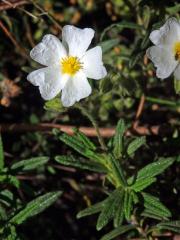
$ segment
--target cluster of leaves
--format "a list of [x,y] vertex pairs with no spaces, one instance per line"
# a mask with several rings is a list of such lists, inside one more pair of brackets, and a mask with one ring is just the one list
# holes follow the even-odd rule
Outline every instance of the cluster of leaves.
[[[65,155],[56,156],[55,160],[61,164],[91,171],[103,173],[107,187],[109,188],[108,195],[103,201],[97,203],[78,213],[77,217],[79,218],[94,214],[99,213],[96,229],[100,230],[108,224],[112,220],[115,229],[103,237],[102,240],[109,240],[114,238],[120,234],[133,229],[138,230],[141,226],[138,219],[143,219],[152,218],[160,221],[160,223],[155,226],[151,227],[144,232],[140,232],[141,237],[146,237],[151,234],[154,228],[159,229],[170,229],[179,232],[180,230],[180,226],[178,221],[175,222],[169,221],[171,214],[170,210],[161,202],[159,198],[145,191],[146,188],[157,181],[157,176],[162,173],[179,158],[176,157],[160,158],[145,166],[132,176],[128,176],[122,167],[122,163],[135,155],[136,150],[146,143],[145,137],[138,137],[130,141],[124,136],[127,128],[123,120],[120,120],[117,125],[115,136],[108,142],[108,149],[104,152],[99,152],[98,149],[91,140],[82,133],[76,130],[74,136],[70,136],[64,133],[54,130],[55,135],[64,143],[78,152],[81,156]],[[125,221],[129,223],[128,225],[122,225]],[[113,190],[111,186],[115,187]]]
[[21,199],[14,195],[12,187],[19,189],[27,187],[28,186],[23,186],[17,176],[20,174],[26,173],[29,171],[35,170],[39,167],[43,166],[48,162],[49,158],[47,157],[36,157],[29,159],[19,161],[14,163],[9,167],[4,166],[4,156],[2,140],[0,135],[0,182],[1,186],[0,197],[0,239],[5,240],[14,240],[21,239],[21,237],[17,235],[16,226],[20,225],[29,218],[34,216],[42,212],[52,204],[59,198],[62,193],[61,191],[49,192],[40,196],[35,196],[35,199],[25,204]]
[[[32,47],[41,40],[44,34],[51,33],[59,37],[62,26],[66,24],[74,24],[80,27],[91,27],[97,30],[95,38],[103,50],[103,60],[108,70],[108,76],[100,81],[92,81],[93,94],[83,102],[88,110],[98,118],[104,126],[112,126],[122,116],[131,122],[135,115],[134,109],[142,94],[146,94],[146,102],[142,118],[144,123],[159,124],[166,122],[170,124],[175,131],[170,138],[150,140],[151,145],[157,144],[157,149],[163,148],[163,156],[171,156],[170,152],[174,151],[173,156],[177,154],[179,143],[179,118],[178,114],[180,103],[176,94],[180,94],[180,81],[174,81],[175,91],[172,87],[171,79],[161,82],[154,77],[154,68],[145,55],[145,51],[150,44],[149,35],[152,30],[160,27],[167,18],[174,16],[178,18],[180,7],[178,0],[173,1],[167,0],[112,0],[106,1],[84,0],[61,1],[49,0],[30,0],[27,5],[17,6],[12,10],[0,11],[0,20],[7,29],[6,33],[0,28],[0,53],[2,57],[0,63],[0,100],[1,122],[24,122],[34,124],[56,120],[56,122],[78,125],[84,124],[84,120],[73,116],[74,110],[66,110],[60,105],[59,97],[45,104],[45,109],[54,111],[42,111],[42,103],[38,92],[25,79],[28,72],[37,67],[36,62],[29,60],[29,52]],[[142,154],[142,159],[136,159],[136,152],[146,141],[144,137],[131,139],[125,137],[125,125],[122,120],[117,125],[116,135],[108,142],[107,151],[103,151],[84,135],[80,132],[76,131],[73,137],[60,133],[56,133],[60,140],[75,150],[79,155],[63,155],[55,157],[58,163],[99,173],[103,175],[105,180],[103,188],[107,195],[105,199],[80,212],[78,218],[96,213],[99,214],[97,222],[97,229],[100,230],[112,221],[115,229],[103,237],[103,239],[111,239],[128,231],[141,238],[149,238],[158,231],[167,230],[179,232],[179,221],[171,221],[171,212],[160,200],[157,196],[151,195],[151,184],[160,186],[156,177],[176,161],[176,157],[164,158],[153,158],[151,163],[138,171],[138,165],[144,161],[146,154]],[[16,239],[16,227],[29,217],[38,213],[58,198],[61,192],[54,192],[39,196],[40,192],[36,193],[30,183],[26,184],[20,180],[21,174],[28,174],[42,167],[49,162],[47,157],[40,157],[28,159],[35,144],[39,156],[49,155],[54,150],[59,152],[59,147],[41,133],[37,132],[20,135],[15,135],[7,140],[12,149],[13,155],[17,155],[26,160],[16,162],[9,166],[4,166],[4,156],[1,143],[0,147],[0,183],[2,187],[0,194],[0,239]],[[36,199],[28,203],[15,194],[21,189],[27,194],[28,199]],[[125,166],[130,165],[133,159],[136,164],[135,169],[136,173],[131,176]],[[59,177],[54,175],[51,181],[63,182]],[[5,109],[1,106],[9,106],[10,99],[13,104],[9,109]],[[168,110],[172,112],[164,117],[163,112]],[[48,187],[38,184],[39,189]],[[73,216],[72,212],[69,208],[68,215]],[[35,229],[41,229],[40,223]],[[12,54],[7,55],[7,48]],[[167,187],[172,184],[166,181]],[[43,229],[46,224],[43,218]],[[168,147],[161,146],[163,142]],[[59,111],[63,112],[59,118]],[[71,230],[76,227],[70,226]],[[159,152],[154,153],[159,156]]]

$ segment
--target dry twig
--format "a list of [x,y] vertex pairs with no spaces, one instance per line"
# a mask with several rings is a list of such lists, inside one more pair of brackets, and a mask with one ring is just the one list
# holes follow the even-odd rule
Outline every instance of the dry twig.
[[[22,132],[37,132],[35,131],[49,132],[54,128],[55,128],[67,133],[67,134],[72,135],[74,134],[73,129],[75,126],[50,123],[43,123],[31,125],[32,124],[18,124],[14,123],[16,124],[0,124],[0,132],[8,132],[12,133],[17,132],[15,133]],[[159,125],[155,126],[138,126],[135,128],[129,129],[126,133],[127,136],[134,135],[163,135],[161,136],[167,135],[172,133],[172,129],[170,127]],[[107,138],[112,137],[115,133],[115,128],[99,128],[100,133],[102,137]],[[97,133],[95,129],[91,127],[82,127],[79,127],[79,130],[85,134],[90,137],[96,137]]]
[[19,7],[20,6],[27,4],[28,4],[30,3],[26,0],[12,0],[6,1],[8,0],[2,0],[2,2],[0,4],[0,11],[6,10]]

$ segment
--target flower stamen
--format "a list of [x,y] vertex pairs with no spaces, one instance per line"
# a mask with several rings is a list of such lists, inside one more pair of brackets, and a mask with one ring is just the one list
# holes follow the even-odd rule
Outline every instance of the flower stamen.
[[175,43],[174,46],[175,59],[176,61],[180,61],[180,41],[179,41]]
[[71,56],[69,57],[63,58],[61,61],[62,73],[64,74],[68,74],[72,76],[78,72],[79,70],[83,68],[83,66],[78,57],[75,57]]

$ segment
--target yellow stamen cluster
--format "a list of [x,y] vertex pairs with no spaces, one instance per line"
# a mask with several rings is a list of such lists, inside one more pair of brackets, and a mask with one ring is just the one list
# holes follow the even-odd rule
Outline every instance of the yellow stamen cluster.
[[180,61],[180,41],[179,41],[175,43],[174,46],[175,59],[178,61]]
[[62,69],[62,73],[71,75],[72,76],[79,71],[83,67],[81,62],[80,61],[77,57],[69,56],[71,57],[67,57],[62,59],[60,64],[61,64]]

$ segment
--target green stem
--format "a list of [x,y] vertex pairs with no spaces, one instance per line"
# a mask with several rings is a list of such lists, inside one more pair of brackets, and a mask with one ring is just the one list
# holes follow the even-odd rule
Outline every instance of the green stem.
[[146,96],[146,100],[153,103],[156,103],[169,106],[174,107],[178,107],[179,105],[179,104],[173,101],[161,99],[157,98],[151,97]]
[[107,148],[104,142],[104,140],[101,135],[99,129],[98,125],[96,121],[92,115],[92,114],[89,113],[86,108],[81,105],[77,103],[75,106],[77,108],[82,112],[82,114],[86,116],[90,121],[94,127],[97,133],[97,136],[100,144],[103,150],[107,150]]

